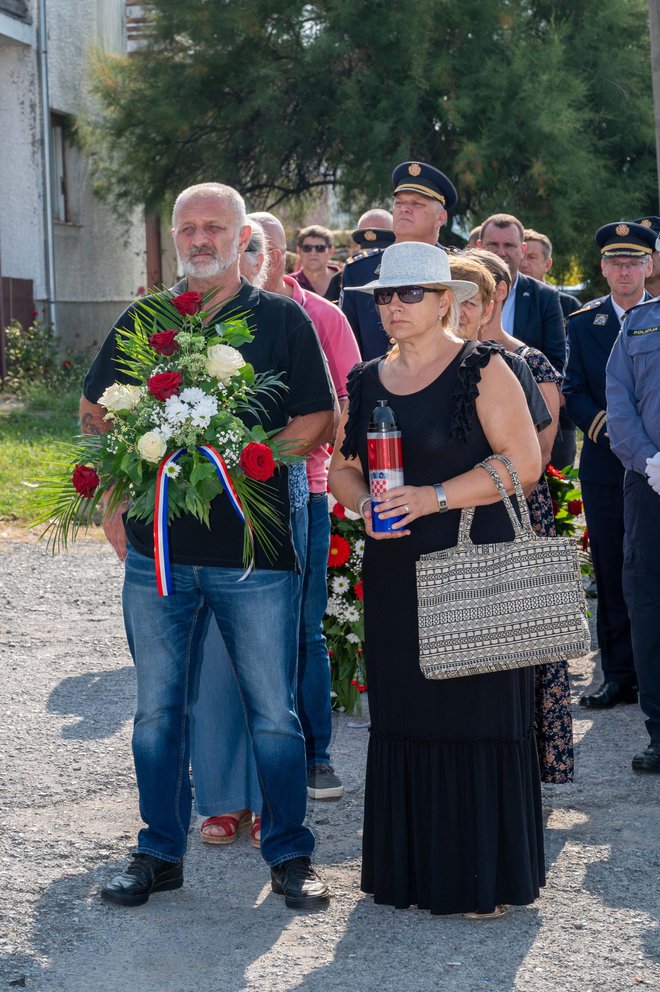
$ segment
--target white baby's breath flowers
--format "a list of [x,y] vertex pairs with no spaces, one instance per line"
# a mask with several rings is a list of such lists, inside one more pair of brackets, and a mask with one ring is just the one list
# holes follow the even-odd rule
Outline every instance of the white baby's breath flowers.
[[219,380],[224,380],[228,379],[236,372],[246,364],[245,360],[238,350],[227,345],[217,344],[210,347],[207,352],[206,367],[209,375]]
[[159,463],[166,451],[166,443],[161,433],[157,431],[149,431],[139,438],[137,444],[137,448],[140,455],[144,460],[154,464]]
[[136,407],[139,402],[141,394],[141,387],[119,383],[114,383],[107,388],[99,398],[97,402],[108,410],[108,414],[105,419],[115,419],[109,415],[116,413],[132,411]]

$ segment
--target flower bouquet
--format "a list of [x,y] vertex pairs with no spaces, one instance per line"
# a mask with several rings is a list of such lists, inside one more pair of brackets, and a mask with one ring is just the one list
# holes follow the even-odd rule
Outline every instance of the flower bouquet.
[[588,536],[586,527],[581,521],[583,506],[579,484],[578,469],[574,467],[567,467],[560,471],[549,464],[545,471],[545,477],[550,491],[556,535],[571,538],[576,538],[579,542],[579,557],[583,576],[590,576],[594,573],[588,549]]
[[359,695],[365,689],[362,659],[364,636],[363,597],[361,571],[364,548],[364,526],[360,517],[337,502],[330,496],[331,541],[328,559],[328,602],[324,619],[324,630],[331,662],[333,706],[347,713],[360,712]]
[[[103,498],[109,511],[129,502],[128,516],[160,526],[167,542],[167,524],[184,512],[209,525],[210,503],[224,491],[244,524],[244,564],[252,563],[255,536],[267,554],[274,554],[273,533],[284,528],[265,483],[275,474],[277,460],[287,463],[296,459],[257,422],[264,409],[259,398],[285,387],[276,374],[255,372],[237,349],[252,339],[246,312],[215,323],[206,310],[213,294],[190,292],[177,295],[167,290],[134,303],[134,328],[118,330],[119,367],[132,384],[114,382],[97,400],[107,411],[108,432],[80,436],[60,446],[61,464],[57,476],[40,481],[39,510],[31,525],[48,524],[43,535],[55,551],[91,522],[95,508]],[[247,427],[244,417],[255,426]]]

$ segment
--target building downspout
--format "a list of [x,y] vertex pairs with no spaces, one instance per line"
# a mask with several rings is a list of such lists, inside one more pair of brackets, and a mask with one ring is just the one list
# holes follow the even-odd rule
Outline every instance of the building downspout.
[[39,0],[38,9],[38,24],[37,39],[39,67],[42,125],[43,159],[43,190],[44,242],[46,282],[46,319],[52,324],[54,332],[57,333],[57,322],[53,211],[52,198],[52,150],[48,74],[48,44],[46,14],[46,0]]

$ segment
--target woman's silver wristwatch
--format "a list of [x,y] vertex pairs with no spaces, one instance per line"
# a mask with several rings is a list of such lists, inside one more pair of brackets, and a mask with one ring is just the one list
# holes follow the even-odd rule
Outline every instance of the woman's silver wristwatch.
[[433,486],[438,502],[438,511],[442,513],[447,511],[448,507],[446,495],[444,487],[442,484],[434,484]]

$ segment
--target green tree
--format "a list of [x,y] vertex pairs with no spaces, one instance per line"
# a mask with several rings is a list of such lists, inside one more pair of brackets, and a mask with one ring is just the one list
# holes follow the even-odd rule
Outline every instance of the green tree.
[[461,201],[452,222],[454,232],[466,229],[494,210],[508,210],[552,237],[559,270],[576,254],[588,266],[594,261],[593,230],[607,221],[656,211],[655,162],[646,0],[410,0],[403,6],[384,0],[318,0],[269,0],[155,0],[153,31],[147,48],[130,58],[97,57],[94,69],[99,114],[81,128],[100,192],[124,207],[142,203],[157,210],[188,183],[218,178],[241,189],[252,207],[270,207],[324,185],[334,185],[355,211],[388,197],[391,167],[408,156],[435,163],[455,179]]

